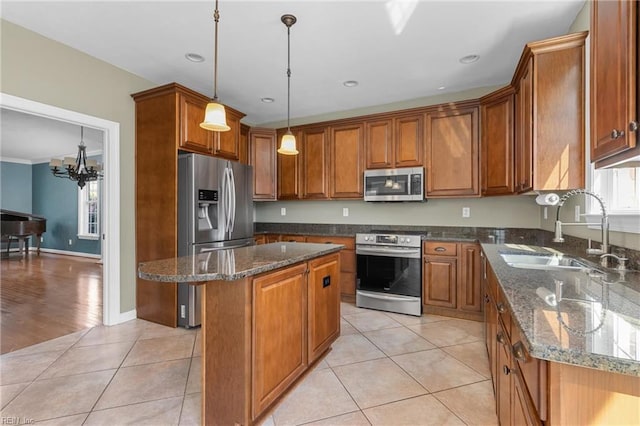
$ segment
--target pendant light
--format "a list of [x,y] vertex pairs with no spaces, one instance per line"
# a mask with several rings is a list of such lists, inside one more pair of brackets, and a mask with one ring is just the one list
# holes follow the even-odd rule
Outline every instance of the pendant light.
[[222,104],[218,102],[217,93],[217,61],[218,39],[218,25],[219,19],[218,0],[216,0],[215,3],[214,19],[215,23],[214,59],[214,92],[213,99],[207,104],[206,108],[204,121],[199,126],[207,130],[219,132],[229,131],[230,127],[227,125],[225,108]]
[[287,132],[282,136],[280,148],[276,152],[286,155],[295,155],[299,153],[296,147],[296,139],[290,129],[290,81],[291,77],[290,62],[290,29],[292,25],[296,23],[297,20],[295,16],[290,14],[286,14],[281,17],[281,21],[285,24],[287,28],[288,50],[288,54],[287,77],[288,81],[287,98]]

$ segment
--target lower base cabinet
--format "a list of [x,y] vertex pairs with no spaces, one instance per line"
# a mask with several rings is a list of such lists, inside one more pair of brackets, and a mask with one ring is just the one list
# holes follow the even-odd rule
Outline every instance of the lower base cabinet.
[[512,319],[496,277],[490,266],[483,257],[482,279],[485,310],[485,337],[496,402],[496,414],[501,425],[587,425],[640,424],[640,377],[621,374],[538,359],[530,356],[523,342],[522,332]]
[[337,252],[274,271],[233,281],[212,281],[204,284],[202,341],[203,412],[202,424],[223,425],[241,424],[248,425],[259,424],[274,405],[308,370],[328,349],[340,333],[340,253]]

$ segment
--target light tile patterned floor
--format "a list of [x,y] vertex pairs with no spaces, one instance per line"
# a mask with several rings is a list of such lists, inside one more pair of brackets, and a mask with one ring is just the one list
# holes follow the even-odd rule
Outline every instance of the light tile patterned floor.
[[[263,425],[442,425],[446,424],[497,425],[488,363],[480,323],[431,315],[415,317],[356,308],[353,304],[342,303],[342,333],[325,359],[273,410]],[[0,356],[0,420],[48,425],[197,425],[200,421],[200,380],[201,358],[199,330],[172,329],[141,320],[136,320],[111,327],[96,327]]]

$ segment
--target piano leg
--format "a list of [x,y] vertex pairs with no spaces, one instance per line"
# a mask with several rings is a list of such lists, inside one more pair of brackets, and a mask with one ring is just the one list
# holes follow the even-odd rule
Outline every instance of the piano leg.
[[43,234],[37,234],[36,236],[37,252],[38,257],[40,254],[41,236]]

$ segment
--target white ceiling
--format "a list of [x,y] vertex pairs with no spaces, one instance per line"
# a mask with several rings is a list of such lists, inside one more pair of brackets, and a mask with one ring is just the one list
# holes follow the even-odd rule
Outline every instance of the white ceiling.
[[[472,88],[507,84],[510,80],[524,45],[528,42],[566,33],[586,0],[510,1],[346,0],[324,1],[312,0],[271,1],[220,0],[218,90],[220,101],[248,114],[243,121],[251,125],[267,124],[287,120],[287,30],[279,18],[286,13],[294,14],[299,21],[291,28],[291,119],[300,118],[403,101]],[[70,46],[158,84],[177,82],[209,96],[213,94],[213,1],[2,1],[0,16],[4,19]],[[468,54],[480,54],[479,62],[465,65],[458,60]],[[201,63],[188,62],[184,56],[189,52],[201,54],[206,60]],[[346,88],[342,83],[347,80],[358,80],[358,87]],[[268,104],[259,101],[264,97],[274,98],[275,102]]]

